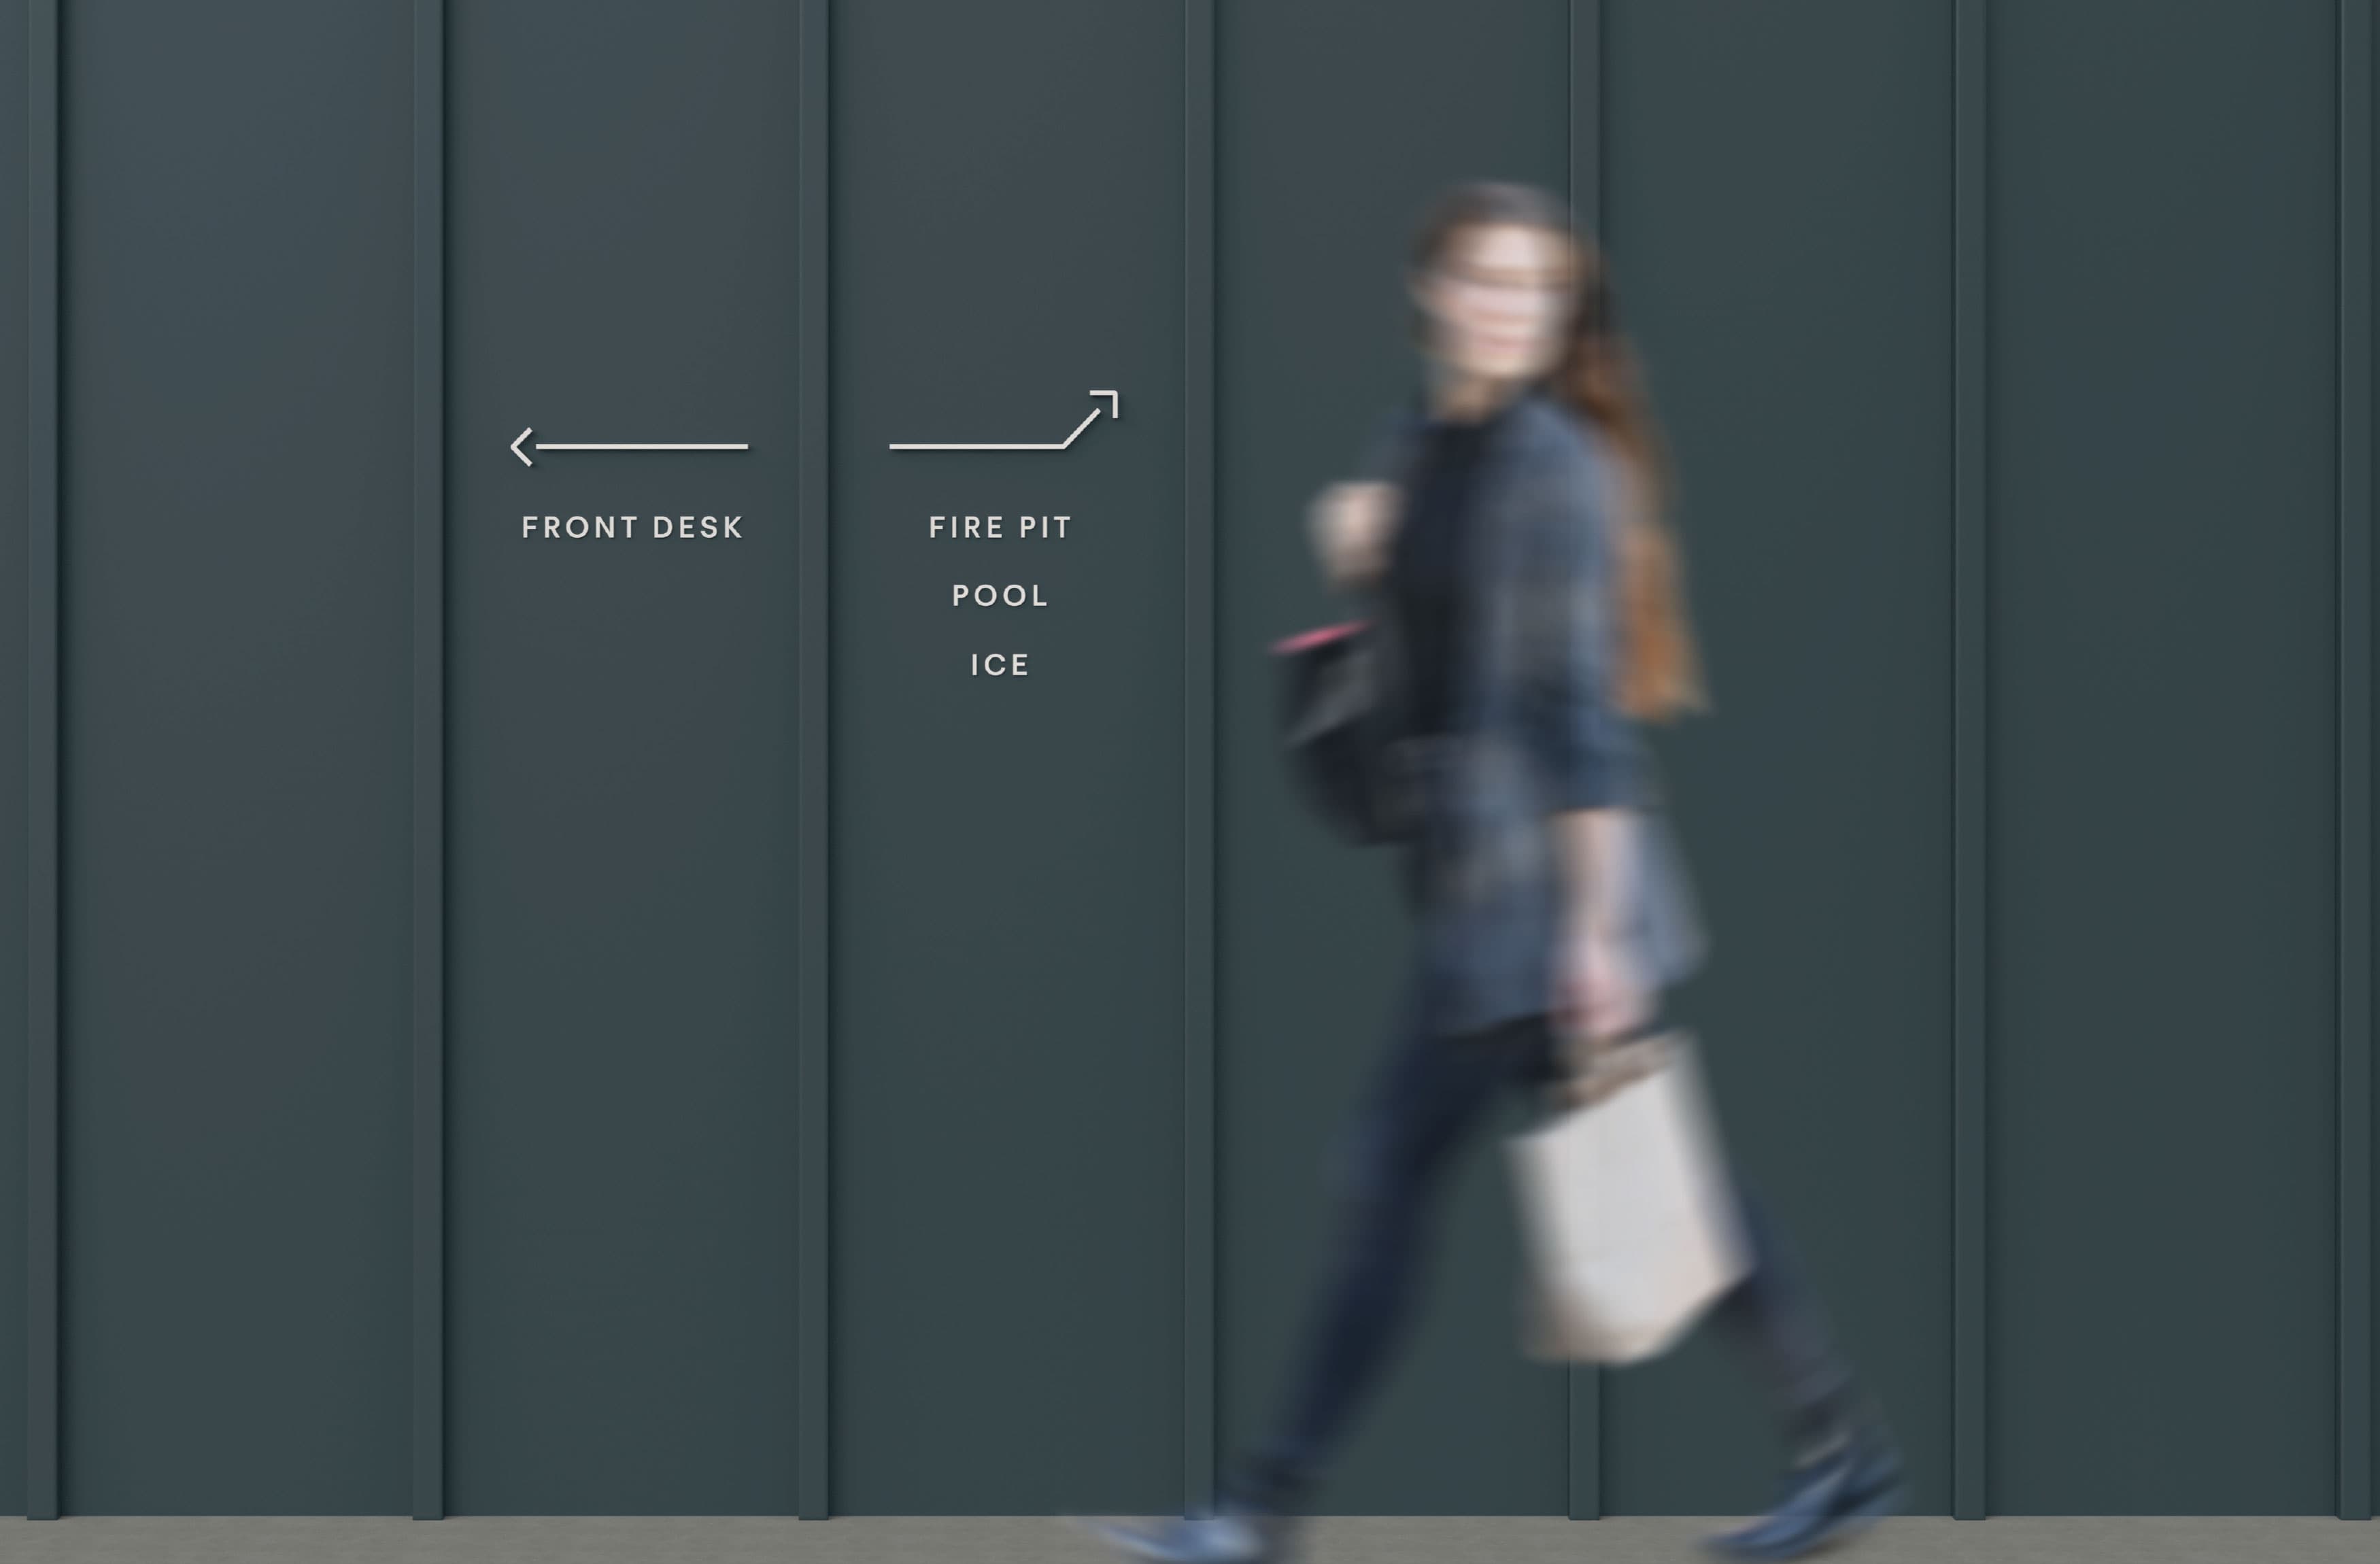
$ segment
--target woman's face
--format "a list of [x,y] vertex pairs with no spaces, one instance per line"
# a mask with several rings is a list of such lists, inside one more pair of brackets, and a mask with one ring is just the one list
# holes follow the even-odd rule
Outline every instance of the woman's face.
[[1432,355],[1458,373],[1499,380],[1532,379],[1552,370],[1560,355],[1572,287],[1572,251],[1566,236],[1541,227],[1519,224],[1486,224],[1460,230],[1447,246],[1437,267],[1416,282],[1413,294],[1428,319]]

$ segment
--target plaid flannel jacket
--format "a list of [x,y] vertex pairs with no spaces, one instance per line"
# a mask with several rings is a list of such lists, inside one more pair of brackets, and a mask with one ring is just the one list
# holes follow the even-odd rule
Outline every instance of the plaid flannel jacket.
[[[1548,1008],[1563,894],[1550,816],[1558,811],[1621,806],[1632,810],[1629,861],[1598,871],[1626,873],[1630,930],[1653,982],[1671,983],[1697,962],[1702,945],[1685,879],[1658,819],[1649,757],[1612,694],[1616,628],[1613,455],[1598,434],[1538,388],[1506,408],[1483,448],[1460,544],[1464,607],[1457,621],[1454,732],[1414,746],[1407,756],[1425,800],[1424,825],[1408,867],[1416,905],[1419,988],[1427,1024],[1439,1032],[1464,1032]],[[1358,476],[1405,485],[1420,450],[1427,405],[1416,392],[1385,418],[1358,465]],[[1378,627],[1390,699],[1408,686],[1399,671],[1406,642],[1386,581],[1369,588],[1367,608]]]

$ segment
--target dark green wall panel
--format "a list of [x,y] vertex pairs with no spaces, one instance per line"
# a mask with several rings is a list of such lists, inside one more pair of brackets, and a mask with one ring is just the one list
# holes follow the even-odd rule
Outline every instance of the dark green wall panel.
[[[1181,1503],[1182,923],[1182,20],[1177,9],[1069,0],[993,8],[953,0],[892,0],[837,9],[833,121],[833,1507],[842,1513],[1170,1509]],[[1121,418],[1099,418],[1065,452],[891,452],[892,442],[1058,442],[1091,410],[1091,387],[1120,392]],[[953,583],[1038,584],[1046,609],[953,609]],[[931,514],[1002,514],[1002,540],[929,539]],[[970,675],[971,653],[1026,651],[1025,678]],[[1018,541],[1015,515],[1070,515],[1063,540]]]
[[61,606],[64,1507],[114,1513],[397,1511],[404,1505],[406,1150],[407,110],[404,16],[389,6],[293,4],[186,8],[79,3],[65,18]]
[[[1390,857],[1347,849],[1318,824],[1290,789],[1275,740],[1269,640],[1348,612],[1320,586],[1306,540],[1305,509],[1317,488],[1346,474],[1378,416],[1419,382],[1402,266],[1423,206],[1449,180],[1488,175],[1563,188],[1567,160],[1567,7],[1557,0],[1516,0],[1470,6],[1235,0],[1220,7],[1218,173],[1219,874],[1221,1428],[1232,1451],[1269,1424],[1320,1268],[1329,1228],[1328,1169],[1369,1071],[1383,1049],[1408,938]],[[1355,1433],[1322,1503],[1351,1512],[1562,1514],[1567,1504],[1564,1375],[1515,1355],[1515,1239],[1500,1155],[1485,1125],[1436,1217],[1434,1272],[1404,1358]],[[1463,104],[1462,113],[1416,113],[1428,101]]]
[[[26,1122],[26,834],[12,825],[0,825],[0,1514],[24,1514],[26,1458],[26,1329],[27,1160],[21,1128]],[[12,178],[0,185],[0,300],[14,301],[0,309],[0,823],[26,819],[26,654],[27,336],[27,214],[25,181]],[[26,165],[26,6],[18,3],[0,6],[0,171]]]
[[2012,1512],[2326,1513],[2334,1499],[2333,601],[2335,7],[2313,0],[2243,6],[2017,0],[1995,6],[1992,121],[1994,916],[1991,1507]]
[[[1399,268],[1423,203],[1455,178],[1517,177],[1589,199],[1671,439],[1717,712],[1658,739],[1717,944],[1677,1006],[1705,1035],[1730,1146],[1789,1229],[1937,1512],[1964,1512],[2329,1513],[2359,1505],[2355,1239],[2357,996],[2356,737],[2360,447],[2369,256],[2338,137],[2369,133],[2369,0],[1536,0],[971,5],[953,0],[447,5],[446,79],[417,76],[408,5],[64,1],[61,122],[28,85],[44,13],[0,3],[0,160],[32,174],[3,197],[0,479],[20,496],[0,569],[0,1509],[103,1513],[937,1513],[1170,1511],[1265,1427],[1326,1255],[1330,1162],[1381,1048],[1408,936],[1388,856],[1341,847],[1293,796],[1276,748],[1269,640],[1345,612],[1315,579],[1303,512],[1417,374]],[[1708,1330],[1643,1369],[1572,1376],[1518,1354],[1505,1104],[1442,1197],[1420,1318],[1320,1502],[1369,1513],[1719,1513],[1765,1497],[1773,1459],[1755,1383]],[[41,1406],[49,1348],[41,948],[61,934],[62,1416]],[[414,1100],[414,919],[445,926],[444,1093]],[[44,157],[61,142],[60,385],[41,384]],[[62,418],[58,661],[33,532],[52,393]],[[1123,398],[1063,452],[892,452],[891,442],[1062,440],[1099,387]],[[57,667],[61,896],[42,899],[46,707]],[[445,575],[413,581],[417,462],[437,497],[443,436]],[[637,515],[634,540],[523,539],[528,515]],[[532,441],[736,441],[743,453],[509,453]],[[415,794],[414,703],[443,704],[443,789]],[[737,515],[740,539],[655,541],[654,513]],[[1048,608],[953,609],[952,584],[1015,582]],[[933,514],[1002,515],[1002,541],[930,539]],[[444,618],[443,678],[417,682],[415,631]],[[444,301],[413,261],[443,201]],[[444,1178],[443,1232],[416,1229],[416,1179]],[[1028,677],[969,675],[969,653],[1024,650]],[[445,175],[416,192],[413,152],[443,133]],[[1059,513],[1064,540],[1018,540],[1015,517]]]
[[[794,1508],[794,953],[795,15],[788,6],[455,6],[448,40],[449,1422],[449,1510],[464,1513],[786,1513]],[[539,442],[747,442],[744,453],[537,453],[527,468],[505,447],[528,425]],[[638,515],[633,540],[523,539],[526,514]],[[654,540],[654,514],[740,515],[738,540]]]
[[[2342,1358],[2353,1356],[2349,1343],[2360,1327],[2365,1338],[2360,1382],[2349,1382],[2357,1365],[2344,1365],[2340,1400],[2342,1466],[2352,1461],[2359,1435],[2366,1459],[2361,1506],[2341,1505],[2338,1514],[2370,1519],[2374,1489],[2380,1489],[2380,1307],[2374,1307],[2374,1252],[2380,1247],[2380,1158],[2374,1158],[2373,1126],[2380,1121],[2380,1078],[2374,1071],[2373,939],[2380,919],[2370,857],[2380,805],[2371,794],[2374,686],[2373,607],[2380,588],[2372,548],[2375,435],[2380,437],[2380,370],[2375,370],[2374,320],[2380,320],[2380,275],[2374,275],[2374,212],[2380,205],[2380,121],[2374,103],[2375,81],[2380,81],[2380,34],[2369,0],[2344,0],[2341,46],[2362,51],[2341,61],[2341,531],[2362,550],[2362,571],[2351,569],[2355,548],[2344,549],[2339,589],[2348,637],[2362,631],[2362,680],[2342,656],[2343,691],[2364,704],[2341,721],[2350,768],[2360,766],[2365,796],[2341,795],[2342,851],[2353,844],[2355,818],[2362,822],[2363,905],[2342,910],[2342,945],[2362,935],[2361,964],[2354,950],[2341,952],[2347,993],[2341,1018],[2362,1034],[2339,1039],[2350,1079],[2357,1067],[2363,1073],[2362,1142],[2340,1147],[2344,1169],[2351,1175],[2359,1149],[2366,1177],[2362,1231],[2340,1232],[2344,1270],[2364,1315],[2360,1322],[2346,1305],[2339,1325]],[[2352,1499],[2353,1471],[2341,1470],[2342,1497]],[[2353,1197],[2342,1179],[2342,1199],[2351,1215]],[[2350,1262],[2361,1246],[2361,1275]],[[2342,883],[2356,885],[2351,868]]]
[[[1711,965],[1677,1001],[1703,1035],[1731,1153],[1798,1246],[1843,1344],[1908,1447],[1921,1509],[1948,1509],[1949,1309],[1949,1120],[1950,234],[1949,7],[1883,0],[1750,8],[1726,0],[1621,0],[1609,13],[1606,219],[1622,317],[1631,321],[1672,443],[1694,604],[1707,659],[1714,710],[1658,740],[1713,939]],[[1775,1455],[1768,1408],[1747,1364],[1706,1328],[1670,1360],[1613,1376],[1606,1412],[1607,1507],[1618,1513],[1737,1513],[1765,1501]]]

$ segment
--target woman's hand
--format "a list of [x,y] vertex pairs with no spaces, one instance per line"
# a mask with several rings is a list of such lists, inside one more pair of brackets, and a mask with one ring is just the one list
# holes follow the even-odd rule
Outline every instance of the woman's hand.
[[1650,982],[1634,942],[1623,935],[1637,902],[1633,814],[1623,807],[1557,811],[1549,821],[1565,896],[1553,958],[1551,1009],[1559,1032],[1583,1069],[1597,1052],[1644,1022],[1653,1008]]
[[1556,952],[1552,1009],[1559,1034],[1573,1048],[1575,1063],[1583,1069],[1594,1055],[1642,1024],[1649,1012],[1647,986],[1631,943],[1595,926],[1573,926],[1563,936]]
[[1378,577],[1387,568],[1390,548],[1401,507],[1401,494],[1394,484],[1378,480],[1341,481],[1324,488],[1309,509],[1309,530],[1318,561],[1325,575],[1335,588],[1360,587]]

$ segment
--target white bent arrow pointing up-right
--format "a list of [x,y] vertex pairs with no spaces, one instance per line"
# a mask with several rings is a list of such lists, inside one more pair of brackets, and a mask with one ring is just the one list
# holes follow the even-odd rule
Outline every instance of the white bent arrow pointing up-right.
[[[890,448],[894,450],[1065,450],[1100,414],[1096,406],[1063,441],[1052,443],[892,443]],[[1109,417],[1120,419],[1120,394],[1114,390],[1093,390],[1087,394],[1110,399]]]

